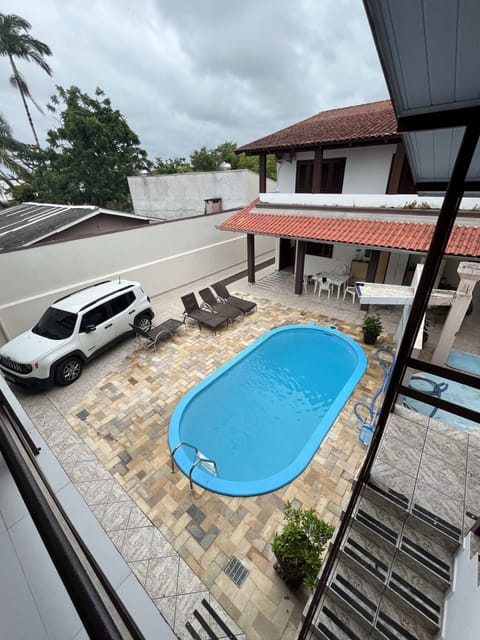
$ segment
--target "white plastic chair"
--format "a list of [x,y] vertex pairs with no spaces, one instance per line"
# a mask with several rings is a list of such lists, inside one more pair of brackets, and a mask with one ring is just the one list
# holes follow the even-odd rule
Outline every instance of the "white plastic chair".
[[351,295],[352,297],[352,304],[354,304],[356,299],[356,289],[354,285],[348,285],[350,286],[346,286],[344,291],[343,298],[344,301],[347,295]]
[[322,290],[323,291],[327,291],[327,297],[330,298],[331,290],[331,283],[325,278],[320,278],[318,281],[318,297],[320,298]]

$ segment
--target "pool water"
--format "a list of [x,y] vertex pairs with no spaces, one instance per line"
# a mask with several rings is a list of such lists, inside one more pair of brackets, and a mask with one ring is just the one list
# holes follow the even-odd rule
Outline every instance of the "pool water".
[[[169,443],[171,451],[180,441],[194,445],[203,456],[215,461],[218,474],[216,478],[203,464],[196,467],[192,475],[194,481],[207,488],[230,495],[252,495],[274,490],[290,481],[304,469],[321,443],[366,368],[366,360],[363,350],[351,339],[335,330],[311,325],[295,325],[272,330],[184,396],[173,414],[169,431]],[[187,475],[196,458],[195,450],[182,446],[174,456],[177,463]]]

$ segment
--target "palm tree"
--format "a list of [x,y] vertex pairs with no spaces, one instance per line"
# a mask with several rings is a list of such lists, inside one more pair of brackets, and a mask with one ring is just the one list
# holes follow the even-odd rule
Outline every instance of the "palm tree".
[[19,89],[28,120],[34,136],[36,144],[39,148],[39,141],[27,103],[28,98],[37,106],[30,93],[27,83],[18,70],[15,63],[15,58],[27,60],[40,66],[48,75],[52,76],[52,70],[45,60],[45,56],[51,55],[51,51],[47,44],[33,38],[28,33],[32,25],[26,20],[16,15],[8,15],[0,14],[0,56],[8,56],[12,70],[11,83]]
[[13,138],[10,127],[4,116],[0,112],[0,178],[5,179],[8,177],[2,169],[2,166],[17,176],[24,169],[16,159],[17,154],[26,146],[24,145]]

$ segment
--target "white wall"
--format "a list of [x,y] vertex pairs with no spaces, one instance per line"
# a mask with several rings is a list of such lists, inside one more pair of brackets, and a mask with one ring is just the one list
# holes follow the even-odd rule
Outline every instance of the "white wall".
[[[0,343],[17,335],[33,325],[47,306],[54,300],[71,291],[108,278],[119,276],[140,281],[148,295],[153,296],[214,274],[224,269],[237,265],[240,271],[246,266],[246,239],[244,235],[216,230],[215,225],[221,224],[231,214],[225,213],[169,222],[115,233],[36,247],[0,254]],[[257,262],[270,256],[274,248],[274,238],[258,236],[254,239]]]
[[[204,214],[205,204],[205,199],[222,198],[222,210],[228,210],[244,207],[255,199],[259,192],[259,175],[247,169],[237,170],[209,172],[197,172],[182,174],[175,174],[156,176],[137,176],[127,178],[135,212],[139,215],[169,219],[173,219]],[[276,182],[267,178],[267,191],[274,190]]]
[[[387,186],[392,157],[396,149],[396,145],[375,145],[363,147],[330,149],[324,150],[324,158],[346,157],[345,173],[342,193],[353,194],[378,193],[385,193]],[[314,159],[314,151],[298,152],[290,163],[286,154],[281,162],[277,163],[277,192],[286,193],[295,193],[296,159],[301,160]]]
[[477,553],[470,559],[470,533],[464,540],[461,550],[457,555],[455,561],[453,586],[445,601],[444,617],[440,636],[440,640],[474,640],[478,640],[480,625],[480,590],[478,586],[478,557]]

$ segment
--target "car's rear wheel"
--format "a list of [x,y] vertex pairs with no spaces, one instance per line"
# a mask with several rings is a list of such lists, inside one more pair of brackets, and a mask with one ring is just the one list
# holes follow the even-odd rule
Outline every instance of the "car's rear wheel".
[[54,379],[56,383],[61,386],[66,386],[76,381],[80,376],[83,368],[83,364],[80,358],[72,355],[64,359],[56,366]]
[[152,325],[152,321],[150,315],[146,313],[144,313],[135,318],[134,324],[144,331],[148,331],[151,329]]

